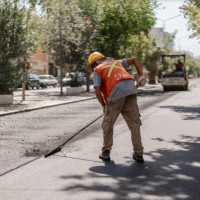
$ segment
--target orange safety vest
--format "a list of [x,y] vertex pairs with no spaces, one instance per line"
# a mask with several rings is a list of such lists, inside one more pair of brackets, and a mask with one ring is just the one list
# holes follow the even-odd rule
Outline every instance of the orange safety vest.
[[100,88],[104,98],[104,101],[107,102],[107,99],[110,93],[115,85],[122,80],[126,79],[130,79],[134,80],[128,73],[122,65],[122,63],[118,60],[112,60],[112,61],[100,64],[94,69],[101,77],[102,79],[102,83],[101,88]]

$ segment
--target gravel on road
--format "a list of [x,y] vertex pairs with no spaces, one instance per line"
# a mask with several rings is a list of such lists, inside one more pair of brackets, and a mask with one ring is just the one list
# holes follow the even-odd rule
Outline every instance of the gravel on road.
[[[79,102],[72,104],[63,105],[49,108],[45,108],[29,112],[21,113],[0,117],[0,175],[20,165],[43,155],[61,144],[70,137],[89,123],[102,114],[102,109],[97,100],[93,99],[87,101]],[[141,110],[145,109],[152,105],[169,97],[177,93],[179,91],[167,92],[163,92],[161,86],[153,86],[146,89],[138,89],[138,103]],[[95,130],[101,129],[102,118],[89,127],[86,131],[88,134],[92,134]],[[122,120],[121,116],[118,120]]]

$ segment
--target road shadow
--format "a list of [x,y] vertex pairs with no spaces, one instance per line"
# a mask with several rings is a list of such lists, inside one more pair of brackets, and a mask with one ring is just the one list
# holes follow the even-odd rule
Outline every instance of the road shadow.
[[172,111],[185,114],[183,118],[183,120],[200,120],[200,105],[198,105],[196,106],[191,107],[187,106],[161,106],[158,108],[164,108],[171,109]]
[[68,180],[72,184],[62,188],[61,191],[64,191],[68,193],[76,191],[85,192],[91,192],[97,194],[95,200],[101,200],[106,199],[104,195],[109,194],[112,196],[108,199],[130,200],[134,199],[141,200],[151,199],[160,200],[166,199],[173,200],[187,199],[196,200],[200,200],[200,156],[199,152],[200,146],[200,137],[181,136],[181,141],[174,140],[169,142],[175,145],[175,149],[162,149],[146,153],[145,157],[151,158],[143,164],[135,162],[130,158],[125,158],[126,162],[122,165],[116,164],[113,160],[109,162],[89,168],[89,172],[83,176],[75,174],[73,175],[59,177],[67,184]]

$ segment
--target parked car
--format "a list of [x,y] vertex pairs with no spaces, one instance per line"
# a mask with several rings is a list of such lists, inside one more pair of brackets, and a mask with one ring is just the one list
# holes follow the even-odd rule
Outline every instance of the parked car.
[[[25,85],[27,90],[31,89],[30,88],[34,89],[35,86],[38,90],[40,86],[40,81],[39,77],[35,74],[30,73],[27,78],[26,85]],[[21,82],[16,84],[15,85],[14,87],[17,89],[18,88],[22,88],[22,84]]]
[[62,79],[63,85],[64,86],[70,86],[71,85],[71,81],[75,78],[76,74],[78,76],[77,79],[77,80],[80,84],[81,85],[85,84],[84,83],[84,74],[80,72],[69,72],[71,73],[66,73],[65,77]]
[[[69,86],[71,82],[72,78],[71,76],[74,76],[76,74],[72,73],[66,73],[65,77],[62,79],[63,86]],[[71,75],[70,76],[70,74],[71,74]]]
[[194,77],[193,76],[192,74],[189,74],[189,77],[190,79]]
[[47,86],[51,86],[56,87],[58,83],[58,82],[55,78],[54,76],[50,75],[40,75],[38,76],[40,80],[40,87],[45,88],[47,88]]

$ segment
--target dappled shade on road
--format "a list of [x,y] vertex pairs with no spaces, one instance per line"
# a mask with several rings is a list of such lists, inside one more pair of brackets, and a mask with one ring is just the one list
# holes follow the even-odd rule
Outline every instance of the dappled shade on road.
[[[109,193],[113,197],[108,199],[117,199],[130,200],[134,198],[138,200],[147,199],[146,196],[151,196],[151,199],[171,199],[175,200],[184,199],[192,199],[197,200],[200,196],[199,184],[200,178],[200,156],[199,152],[200,146],[200,137],[191,137],[182,135],[181,138],[184,142],[175,140],[169,141],[177,147],[171,150],[163,148],[159,150],[145,153],[152,159],[143,164],[134,162],[130,157],[126,158],[126,163],[122,165],[115,164],[115,162],[111,160],[110,162],[105,162],[105,166],[100,165],[96,165],[88,169],[90,172],[84,176],[77,176],[76,174],[68,176],[59,177],[65,181],[73,181],[73,186],[64,187],[61,190],[70,192],[74,190],[99,192],[99,197],[95,200],[102,200],[106,198],[100,194]],[[91,178],[94,180],[92,185],[85,184]],[[113,184],[107,184],[108,179],[112,179]],[[84,180],[82,185],[79,180]],[[154,138],[154,140],[159,140],[159,138]],[[191,193],[191,191],[196,191],[195,193]]]
[[176,112],[186,114],[183,116],[183,120],[200,120],[200,105],[198,106],[193,107],[187,106],[162,106],[159,108],[163,108],[170,109]]

